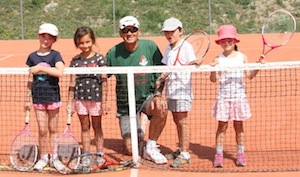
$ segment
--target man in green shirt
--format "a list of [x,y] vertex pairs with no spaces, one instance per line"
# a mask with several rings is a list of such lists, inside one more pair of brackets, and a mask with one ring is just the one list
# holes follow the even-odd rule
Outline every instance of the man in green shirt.
[[[158,164],[163,164],[168,162],[164,155],[162,155],[157,147],[156,142],[165,126],[167,114],[167,106],[165,101],[161,96],[161,88],[156,90],[156,81],[160,74],[158,73],[154,74],[140,73],[135,75],[134,79],[135,81],[135,91],[137,116],[138,118],[144,115],[147,115],[150,121],[149,134],[149,138],[144,149],[143,157],[148,160],[150,160]],[[110,49],[107,54],[107,66],[145,66],[164,65],[161,63],[162,55],[158,47],[153,41],[140,39],[138,38],[141,32],[138,20],[132,16],[126,16],[120,20],[119,29],[120,27],[119,33],[123,40],[123,41]],[[117,106],[117,116],[118,118],[122,136],[128,154],[132,154],[131,143],[130,121],[129,116],[128,93],[127,78],[127,74],[115,74],[117,85],[116,83]],[[138,119],[138,133],[139,139],[143,139],[144,133],[140,127],[140,122]]]

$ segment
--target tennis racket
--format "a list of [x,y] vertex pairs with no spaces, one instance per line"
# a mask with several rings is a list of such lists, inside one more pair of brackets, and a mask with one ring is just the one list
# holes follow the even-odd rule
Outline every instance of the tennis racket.
[[134,166],[134,162],[132,160],[130,161],[117,161],[110,158],[106,155],[102,155],[102,156],[96,153],[90,153],[88,155],[87,153],[79,155],[80,158],[82,158],[85,156],[90,156],[91,159],[95,162],[98,156],[102,157],[104,161],[104,163],[100,164],[91,163],[91,166],[82,166],[72,171],[73,174],[80,174],[93,173],[105,171],[119,171],[124,170],[133,166]]
[[37,160],[38,154],[38,148],[34,138],[30,131],[29,123],[30,119],[30,110],[26,110],[25,122],[25,126],[15,137],[11,146],[10,157],[10,161],[13,166],[16,170],[23,171],[29,171],[34,165]]
[[[191,32],[183,39],[183,40],[178,49],[178,50],[175,61],[174,60],[173,66],[176,66],[177,64],[182,65],[190,65],[194,64],[199,65],[203,62],[203,59],[207,53],[210,47],[210,39],[208,34],[203,30],[195,30]],[[161,88],[164,83],[165,79],[169,77],[171,73],[171,72],[167,73],[162,73],[160,77],[157,79],[156,84],[156,88]],[[190,59],[194,59],[195,57],[195,60],[191,62],[183,61],[182,57],[180,56],[184,56],[185,60]],[[184,47],[186,48],[185,53],[181,54]]]
[[67,110],[67,125],[65,129],[59,138],[55,141],[53,153],[53,164],[57,171],[63,174],[66,174],[77,168],[80,162],[80,158],[81,150],[79,144],[76,139],[71,129],[71,110]]
[[[210,39],[207,33],[203,30],[194,30],[185,37],[182,42],[178,50],[178,52],[175,61],[173,65],[175,66],[178,62],[181,65],[188,65],[181,60],[180,59],[181,54],[181,50],[186,44],[188,48],[188,46],[191,45],[193,49],[193,51],[196,57],[196,60],[193,62],[187,64],[197,64],[196,62],[200,62],[198,64],[201,64],[203,59],[207,53],[209,49],[210,45]],[[193,56],[189,54],[185,54],[186,57],[193,57]]]
[[[258,61],[262,62],[267,54],[274,49],[282,46],[288,43],[291,39],[296,29],[296,23],[295,19],[291,13],[285,10],[284,11],[283,9],[272,12],[265,21],[262,28],[262,36],[263,48],[262,53]],[[266,46],[270,49],[266,51]]]

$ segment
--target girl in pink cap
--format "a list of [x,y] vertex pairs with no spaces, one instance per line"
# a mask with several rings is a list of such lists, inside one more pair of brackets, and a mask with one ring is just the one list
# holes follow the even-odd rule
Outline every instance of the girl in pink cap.
[[[233,121],[234,128],[236,133],[237,153],[236,166],[245,166],[246,164],[244,149],[245,149],[244,142],[244,136],[243,121],[251,117],[251,113],[250,108],[245,91],[245,84],[243,80],[244,75],[244,71],[247,78],[252,79],[257,74],[257,70],[253,71],[240,69],[235,69],[229,71],[211,72],[210,79],[213,83],[219,80],[219,86],[216,100],[211,113],[218,121],[218,126],[216,136],[216,152],[214,160],[214,167],[223,167],[223,147],[225,136],[229,121]],[[240,41],[237,35],[237,32],[235,27],[231,25],[223,25],[218,30],[218,37],[215,42],[223,48],[223,52],[215,58],[211,64],[213,66],[219,65],[222,66],[242,66],[243,64],[248,62],[247,56],[236,49],[236,44]]]

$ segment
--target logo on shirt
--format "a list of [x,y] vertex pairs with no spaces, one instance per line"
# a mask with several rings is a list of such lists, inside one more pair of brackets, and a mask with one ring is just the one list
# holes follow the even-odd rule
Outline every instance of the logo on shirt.
[[148,62],[147,58],[143,55],[140,57],[139,63],[141,66],[145,66],[149,63]]

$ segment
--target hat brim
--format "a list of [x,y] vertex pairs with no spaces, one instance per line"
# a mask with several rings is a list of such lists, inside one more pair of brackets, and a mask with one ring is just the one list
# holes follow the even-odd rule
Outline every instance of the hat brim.
[[174,31],[180,27],[166,27],[162,29],[161,32],[168,31]]
[[217,40],[216,38],[215,42],[218,44],[220,44],[220,41],[223,39],[232,38],[230,39],[235,39],[235,43],[236,43],[240,42],[239,38],[235,36],[231,36],[225,35],[223,36],[219,36]]
[[55,37],[59,34],[56,33],[47,31],[48,30],[41,30],[40,29],[39,34],[49,34]]

